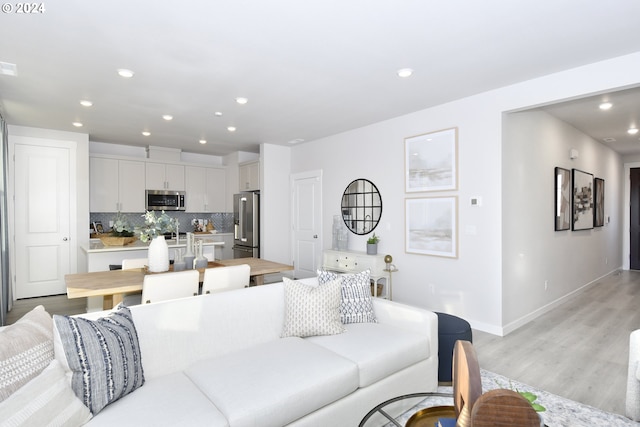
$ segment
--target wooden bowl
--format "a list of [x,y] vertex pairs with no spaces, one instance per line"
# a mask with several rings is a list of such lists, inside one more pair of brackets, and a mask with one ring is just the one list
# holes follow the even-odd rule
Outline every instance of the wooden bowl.
[[105,246],[124,246],[134,242],[138,238],[134,236],[130,237],[122,237],[105,234],[99,236],[100,239]]

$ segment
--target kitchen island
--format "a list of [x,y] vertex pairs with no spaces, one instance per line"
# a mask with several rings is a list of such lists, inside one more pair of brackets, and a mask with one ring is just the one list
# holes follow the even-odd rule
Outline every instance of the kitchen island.
[[[112,265],[121,265],[123,259],[143,258],[147,258],[149,242],[144,242],[137,240],[132,243],[125,246],[105,246],[100,239],[90,239],[89,246],[81,246],[82,251],[86,257],[87,272],[108,271]],[[203,240],[203,252],[206,257],[212,260],[221,258],[216,253],[216,248],[220,248],[226,244],[222,241],[214,241],[212,235],[205,235],[201,237],[196,235],[196,239]],[[181,237],[179,240],[171,239],[166,240],[169,248],[169,259],[175,259],[175,251],[180,249],[184,251],[186,247],[186,238]]]

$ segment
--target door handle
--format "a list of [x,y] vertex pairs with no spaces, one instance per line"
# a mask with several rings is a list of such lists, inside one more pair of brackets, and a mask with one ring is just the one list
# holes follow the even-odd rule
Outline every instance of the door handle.
[[318,238],[318,235],[314,235],[313,238],[316,239]]
[[65,237],[61,240],[66,241],[68,241],[68,239],[69,238]]

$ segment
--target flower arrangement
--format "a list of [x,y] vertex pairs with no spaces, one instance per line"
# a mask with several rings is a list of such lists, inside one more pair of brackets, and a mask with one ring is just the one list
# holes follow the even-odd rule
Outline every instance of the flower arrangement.
[[168,216],[164,211],[157,218],[155,211],[148,211],[143,215],[145,222],[145,226],[135,227],[135,233],[139,234],[141,242],[145,242],[152,240],[156,237],[165,234],[163,233],[175,232],[179,224],[177,220]]
[[118,237],[130,237],[134,236],[134,231],[133,233],[134,228],[129,222],[127,218],[120,212],[118,212],[115,218],[113,227],[112,228],[112,235]]

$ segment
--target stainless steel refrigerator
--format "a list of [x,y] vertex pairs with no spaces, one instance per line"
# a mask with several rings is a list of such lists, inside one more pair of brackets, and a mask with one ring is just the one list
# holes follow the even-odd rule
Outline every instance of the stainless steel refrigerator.
[[233,245],[234,258],[260,257],[259,244],[259,194],[252,192],[244,192],[234,195],[234,247]]

